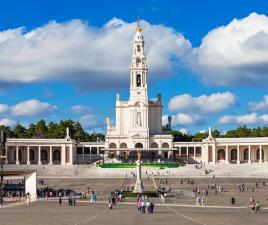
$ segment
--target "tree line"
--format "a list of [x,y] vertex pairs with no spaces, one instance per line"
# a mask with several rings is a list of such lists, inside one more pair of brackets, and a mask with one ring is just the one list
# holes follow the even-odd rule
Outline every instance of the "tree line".
[[66,128],[69,127],[69,131],[71,138],[80,141],[88,141],[92,142],[99,141],[104,141],[105,135],[98,133],[90,133],[84,130],[79,122],[76,122],[72,120],[61,120],[60,122],[56,122],[50,121],[48,124],[42,119],[37,122],[30,124],[28,128],[25,127],[19,124],[13,128],[6,126],[0,125],[0,129],[3,129],[6,133],[8,138],[65,138],[66,134]]
[[[30,124],[28,128],[25,127],[19,124],[13,128],[6,126],[0,125],[0,129],[3,129],[6,133],[8,138],[65,138],[66,134],[66,128],[69,127],[70,133],[71,138],[80,141],[87,141],[92,142],[105,140],[105,135],[101,133],[94,132],[90,133],[84,130],[79,122],[76,122],[70,119],[68,120],[62,120],[59,122],[55,122],[51,121],[48,124],[42,119],[37,122]],[[220,134],[219,130],[213,130],[212,133],[213,137],[217,138],[220,137],[232,138],[239,137],[268,137],[268,127],[247,128],[245,125],[236,129],[227,131],[225,134]],[[208,132],[198,132],[194,134],[186,134],[181,132],[177,130],[172,130],[171,133],[174,137],[174,141],[186,142],[189,141],[200,142],[208,136]]]
[[[248,127],[244,126],[238,128],[233,130],[229,130],[224,134],[219,134],[221,133],[217,130],[213,130],[211,135],[215,138],[223,137],[228,138],[247,137],[268,137],[268,127],[246,128]],[[189,134],[186,134],[176,130],[172,130],[171,132],[174,138],[174,141],[186,142],[189,141],[199,142],[206,138],[208,136],[208,132],[198,132],[193,135],[188,133]]]

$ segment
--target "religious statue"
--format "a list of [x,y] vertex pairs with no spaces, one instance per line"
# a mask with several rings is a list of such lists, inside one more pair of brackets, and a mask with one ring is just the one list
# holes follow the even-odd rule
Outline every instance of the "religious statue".
[[70,139],[70,134],[69,127],[67,127],[66,130],[66,139],[70,140],[68,139]]
[[120,95],[118,94],[116,94],[116,101],[120,101]]
[[106,120],[107,130],[111,128],[110,117],[108,116],[107,115]]
[[141,152],[139,151],[138,150],[137,155],[138,161],[142,160],[141,159]]
[[138,126],[142,126],[141,117],[141,112],[137,112],[136,119],[136,123]]

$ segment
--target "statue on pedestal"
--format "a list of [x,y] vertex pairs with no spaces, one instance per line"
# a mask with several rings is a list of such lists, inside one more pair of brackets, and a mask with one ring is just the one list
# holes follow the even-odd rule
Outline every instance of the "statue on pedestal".
[[141,178],[141,152],[139,151],[138,150],[137,157],[138,158],[136,162],[137,168],[137,173],[135,186],[133,192],[134,193],[142,193],[144,192],[144,188]]

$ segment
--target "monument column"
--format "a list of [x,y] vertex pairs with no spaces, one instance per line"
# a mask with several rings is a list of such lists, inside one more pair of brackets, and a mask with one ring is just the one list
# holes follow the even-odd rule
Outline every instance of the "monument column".
[[144,187],[142,182],[141,171],[141,154],[142,153],[138,152],[138,160],[136,162],[137,168],[136,181],[135,186],[133,190],[133,193],[140,193],[144,192]]

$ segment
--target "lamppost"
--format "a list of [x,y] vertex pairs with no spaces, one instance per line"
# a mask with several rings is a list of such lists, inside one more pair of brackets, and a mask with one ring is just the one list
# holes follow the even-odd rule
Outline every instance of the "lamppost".
[[1,193],[1,200],[0,198],[1,203],[1,207],[2,209],[3,201],[3,193],[4,195],[3,190],[4,185],[3,182],[3,168],[4,160],[6,157],[5,145],[6,141],[6,135],[4,131],[2,130],[0,130],[0,156],[1,172],[1,182],[0,186],[1,185],[0,189]]

